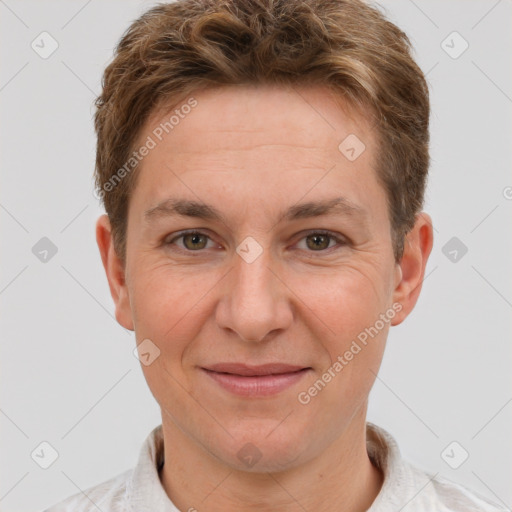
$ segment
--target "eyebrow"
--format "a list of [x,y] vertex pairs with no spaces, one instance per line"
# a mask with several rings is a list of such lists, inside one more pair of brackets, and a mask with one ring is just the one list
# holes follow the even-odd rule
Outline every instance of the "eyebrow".
[[[364,208],[343,197],[336,197],[328,200],[312,201],[294,205],[280,215],[283,220],[291,221],[301,219],[312,218],[324,215],[332,214],[336,214],[347,217],[358,218],[363,221],[367,221],[368,213]],[[171,197],[162,201],[155,206],[145,211],[144,216],[145,220],[149,222],[154,219],[173,216],[178,216],[198,218],[208,220],[219,221],[225,223],[225,219],[221,212],[211,205],[197,201]]]

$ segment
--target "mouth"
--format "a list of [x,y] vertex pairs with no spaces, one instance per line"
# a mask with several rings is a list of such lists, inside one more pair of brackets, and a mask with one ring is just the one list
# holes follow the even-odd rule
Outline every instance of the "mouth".
[[220,363],[211,366],[200,368],[204,373],[221,387],[233,394],[248,397],[268,396],[277,394],[292,386],[301,380],[313,368],[301,366],[276,363],[272,363],[256,366],[252,366],[236,363]]

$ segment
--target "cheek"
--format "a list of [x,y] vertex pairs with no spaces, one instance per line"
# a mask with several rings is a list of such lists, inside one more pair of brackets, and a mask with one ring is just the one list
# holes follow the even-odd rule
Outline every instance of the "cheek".
[[329,360],[324,360],[321,375],[316,375],[310,384],[320,377],[327,383],[328,392],[322,391],[322,398],[317,403],[332,405],[334,411],[339,409],[341,403],[354,405],[364,400],[372,385],[381,362],[391,318],[390,314],[387,322],[380,317],[389,310],[385,282],[375,269],[364,272],[359,268],[345,268],[322,278],[315,276],[315,287],[308,286],[308,280],[303,278],[297,295],[303,298],[306,306],[303,311],[310,310],[308,329],[314,330],[313,325],[317,325],[317,338],[324,352],[328,354]]
[[195,273],[187,272],[186,275],[175,268],[171,269],[169,265],[164,265],[145,272],[140,272],[133,281],[133,285],[130,292],[133,314],[135,321],[138,342],[146,338],[151,339],[168,358],[169,364],[173,365],[174,361],[180,360],[190,341],[195,339],[203,321],[201,317],[205,302],[205,296],[219,280],[214,273]]
[[200,330],[205,319],[203,314],[206,292],[216,283],[202,272],[201,276],[181,273],[168,265],[161,265],[138,273],[133,280],[131,290],[131,301],[138,343],[145,339],[149,339],[158,347],[159,355],[149,366],[142,365],[143,373],[149,388],[165,414],[170,415],[175,422],[179,423],[179,417],[194,417],[194,401],[190,399],[188,375],[182,364],[193,344],[193,340],[198,339]]
[[334,340],[333,344],[342,343],[356,337],[361,331],[373,324],[388,307],[389,299],[385,282],[377,269],[368,266],[352,267],[347,266],[339,269],[330,269],[329,272],[308,277],[301,276],[292,287],[297,295],[310,310],[317,323],[322,323]]

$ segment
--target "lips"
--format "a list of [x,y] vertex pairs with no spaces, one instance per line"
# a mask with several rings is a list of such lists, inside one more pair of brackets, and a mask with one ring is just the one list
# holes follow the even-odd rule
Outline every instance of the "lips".
[[205,374],[218,384],[222,388],[233,394],[245,397],[259,397],[274,395],[292,386],[304,377],[311,369],[310,367],[277,363],[271,363],[255,366],[236,363],[220,363],[201,368]]
[[300,366],[277,363],[271,363],[255,366],[251,366],[238,363],[219,363],[206,367],[205,370],[213,372],[230,374],[242,376],[258,376],[275,375],[293,373],[305,369],[305,366]]

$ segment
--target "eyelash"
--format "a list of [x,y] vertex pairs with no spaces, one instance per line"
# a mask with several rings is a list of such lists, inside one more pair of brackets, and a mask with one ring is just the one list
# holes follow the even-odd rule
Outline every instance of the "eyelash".
[[[299,241],[301,241],[309,236],[318,235],[326,236],[338,243],[338,249],[349,244],[347,240],[332,232],[327,230],[314,230],[306,233]],[[169,241],[164,241],[165,246],[173,245],[175,241],[181,239],[185,236],[191,234],[195,234],[205,236],[210,240],[212,240],[210,236],[203,232],[198,230],[187,230],[181,232]],[[188,255],[199,256],[207,249],[200,249],[195,251],[184,248],[178,247],[179,251]],[[336,249],[336,245],[322,250],[317,251],[307,250],[308,253],[331,254],[332,249]],[[316,256],[308,256],[312,258]]]

